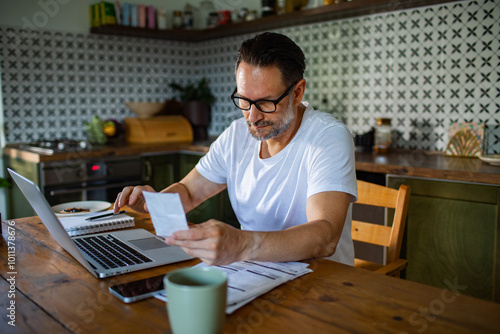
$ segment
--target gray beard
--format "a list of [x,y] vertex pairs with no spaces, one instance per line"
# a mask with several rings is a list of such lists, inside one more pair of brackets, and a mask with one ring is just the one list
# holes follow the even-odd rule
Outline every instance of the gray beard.
[[[294,118],[293,111],[293,102],[290,98],[290,103],[284,118],[281,122],[277,124],[269,121],[261,121],[254,123],[247,121],[247,124],[252,137],[259,141],[264,141],[275,137],[281,134],[286,131],[289,127]],[[260,136],[255,132],[253,132],[249,129],[251,125],[256,126],[271,126],[271,131],[265,136]]]

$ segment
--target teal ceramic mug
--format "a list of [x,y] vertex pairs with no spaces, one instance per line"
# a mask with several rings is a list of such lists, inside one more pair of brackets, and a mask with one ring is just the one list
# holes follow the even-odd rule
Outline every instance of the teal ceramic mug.
[[222,333],[225,319],[226,298],[227,290],[227,274],[217,268],[209,267],[192,267],[175,270],[164,277],[164,281],[167,297],[167,310],[172,331],[175,334],[187,334]]

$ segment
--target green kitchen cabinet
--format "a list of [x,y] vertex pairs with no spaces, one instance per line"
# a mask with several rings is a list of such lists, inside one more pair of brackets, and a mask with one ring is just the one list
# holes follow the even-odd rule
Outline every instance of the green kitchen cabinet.
[[388,176],[388,185],[393,188],[398,188],[401,183],[411,186],[411,192],[406,229],[404,252],[408,262],[406,273],[406,279],[445,289],[458,285],[460,293],[492,301],[500,302],[500,250],[499,229],[500,187],[491,185],[447,181],[419,178]]
[[[179,181],[191,171],[195,167],[202,155],[183,152],[177,153],[165,153],[157,155],[149,155],[143,157],[143,180],[157,191],[161,190],[173,183]],[[234,214],[228,197],[227,190],[224,191],[206,201],[190,211],[187,215],[187,221],[194,223],[200,223],[208,220],[212,218],[223,221],[238,228],[239,224]]]
[[160,191],[173,183],[178,181],[179,170],[178,161],[178,154],[172,153],[167,154],[163,154],[142,156],[142,178],[145,183],[153,187],[156,191]]
[[[8,218],[11,219],[34,216],[36,214],[27,200],[20,190],[17,185],[16,186],[12,180],[11,185],[8,192]],[[8,156],[4,156],[4,166],[13,170],[31,180],[36,184],[40,184],[40,165],[37,163],[31,162],[21,159]],[[10,179],[10,175],[6,172],[6,177]],[[7,216],[3,216],[4,220]]]

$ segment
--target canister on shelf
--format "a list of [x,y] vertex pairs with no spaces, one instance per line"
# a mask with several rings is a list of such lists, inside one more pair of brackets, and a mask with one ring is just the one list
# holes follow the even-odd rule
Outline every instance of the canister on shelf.
[[391,120],[390,118],[377,118],[376,122],[375,133],[375,143],[374,148],[376,152],[383,153],[387,152],[390,146],[392,141]]
[[183,25],[182,12],[177,10],[173,12],[173,28],[175,29],[182,28]]
[[191,29],[193,28],[194,20],[193,16],[193,12],[189,10],[188,10],[184,12],[184,23],[183,27],[186,29]]
[[262,0],[262,17],[264,17],[274,15],[276,14],[276,0]]
[[163,30],[167,29],[167,16],[165,8],[161,7],[160,6],[157,10],[157,26],[159,30]]

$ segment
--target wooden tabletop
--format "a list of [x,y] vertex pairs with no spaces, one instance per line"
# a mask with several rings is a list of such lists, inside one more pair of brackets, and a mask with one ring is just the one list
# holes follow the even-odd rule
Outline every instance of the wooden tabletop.
[[[458,282],[448,282],[449,289],[443,290],[396,278],[389,277],[322,259],[308,261],[313,272],[280,286],[227,316],[224,333],[350,333],[354,332],[415,333],[500,333],[500,305],[466,296],[461,294],[465,287]],[[37,217],[31,217],[2,222],[2,236],[0,240],[1,306],[0,333],[39,333],[169,333],[170,329],[164,301],[153,298],[126,305],[108,293],[108,286],[163,274],[179,267],[196,265],[200,260],[193,260],[104,279],[97,279],[79,264],[55,242]],[[153,230],[148,215],[135,215],[137,227]],[[16,327],[8,325],[13,315]]]

